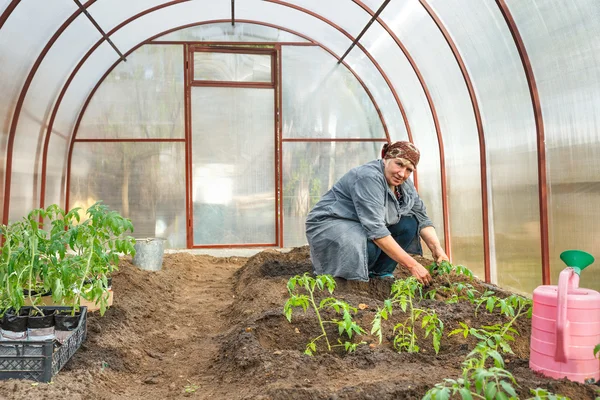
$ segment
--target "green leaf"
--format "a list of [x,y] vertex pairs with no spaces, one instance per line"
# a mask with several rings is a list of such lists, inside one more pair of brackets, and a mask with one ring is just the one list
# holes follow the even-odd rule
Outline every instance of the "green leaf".
[[484,394],[485,398],[488,399],[493,400],[497,392],[497,388],[495,382],[488,382],[485,387]]
[[510,383],[502,380],[501,382],[500,380],[500,384],[506,393],[507,392],[510,396],[517,397],[518,397],[516,391]]
[[461,396],[462,399],[465,400],[473,400],[473,398],[470,390],[466,388],[460,388],[458,391]]
[[496,393],[495,399],[498,400],[509,400],[509,397],[504,393],[499,391],[499,392]]
[[600,349],[600,344],[599,344],[595,346],[593,352],[595,357],[599,357]]

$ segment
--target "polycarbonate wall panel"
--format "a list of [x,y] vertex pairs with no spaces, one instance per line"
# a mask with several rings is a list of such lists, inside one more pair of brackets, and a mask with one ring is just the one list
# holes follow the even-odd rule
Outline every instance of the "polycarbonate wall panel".
[[275,173],[275,142],[274,89],[211,87],[193,87],[191,96],[192,126],[192,157],[194,245],[227,244],[276,244]]
[[345,60],[348,64],[364,82],[371,92],[384,118],[390,137],[402,138],[398,140],[407,140],[408,136],[404,121],[398,105],[394,98],[389,86],[385,81],[382,75],[373,64],[361,50],[355,47],[347,56]]
[[194,74],[194,80],[207,81],[257,82],[267,82],[269,83],[273,81],[271,68],[272,64],[272,55],[258,54],[225,53],[215,52],[194,52],[193,56]]
[[[534,72],[541,103],[546,143],[547,177],[549,185],[550,249],[551,282],[557,284],[559,274],[566,266],[559,258],[561,252],[570,249],[579,249],[591,253],[598,260],[600,256],[600,238],[596,233],[600,224],[600,121],[600,31],[600,2],[593,0],[584,0],[573,2],[553,0],[537,3],[506,1],[523,38]],[[597,264],[581,274],[581,286],[600,291],[600,276]]]
[[[349,48],[352,43],[348,38],[334,28],[319,20],[303,12],[287,7],[265,2],[247,2],[240,4],[236,4],[236,14],[239,18],[256,20],[278,25],[285,23],[286,27],[303,34],[323,44],[333,51],[337,56],[341,56]],[[357,73],[361,77],[372,94],[376,103],[380,108],[389,131],[391,137],[406,137],[406,133],[398,107],[386,83],[371,61],[364,56],[361,50],[355,48],[345,60]],[[351,23],[345,19],[340,20],[343,16],[338,15],[334,21],[336,23]],[[362,29],[359,25],[355,30],[356,36]],[[368,21],[368,17],[364,20]]]
[[[414,143],[418,148],[423,150],[417,171],[420,195],[428,206],[428,214],[433,221],[440,240],[444,242],[443,218],[441,186],[441,171],[439,155],[439,144],[430,108],[423,89],[414,70],[396,42],[379,24],[373,24],[360,41],[379,62],[395,88],[405,110]],[[390,131],[391,141],[408,140],[408,136],[401,116],[397,115],[392,121],[388,122],[400,129]],[[401,129],[403,134],[399,137],[397,133]],[[398,109],[397,104],[389,105]]]
[[[322,21],[305,13],[292,8],[272,3],[261,1],[236,2],[236,18],[260,21],[283,27],[304,35],[326,46],[338,56],[341,56],[352,43],[348,38],[334,28]],[[357,32],[360,32],[360,26]]]
[[5,11],[9,4],[10,4],[11,0],[0,0],[0,16]]
[[312,142],[308,143],[292,142],[284,142],[282,151],[283,165],[283,185],[284,247],[290,247],[306,245],[305,225],[306,216],[326,191],[330,189],[339,178],[351,169],[355,167],[378,158],[381,148],[381,143],[367,142],[346,142]]
[[46,173],[46,187],[44,201],[46,207],[51,204],[57,204],[64,208],[66,199],[65,193],[66,183],[66,164],[68,156],[68,150],[69,142],[67,138],[62,136],[57,135],[49,142],[48,149],[48,153]]
[[194,1],[184,2],[169,6],[145,15],[131,22],[113,34],[111,38],[118,48],[123,51],[126,51],[151,37],[159,34],[171,29],[190,24],[204,21],[231,18],[231,2],[217,2],[210,0],[196,0]]
[[385,139],[385,134],[378,114],[371,100],[354,75],[349,72],[345,66],[338,64],[336,59],[319,47],[309,47],[283,46],[282,51],[282,96],[283,138],[374,138]]
[[144,11],[165,3],[165,0],[129,0],[125,1],[119,0],[103,0],[93,4],[88,9],[93,18],[94,18],[106,33],[122,22],[132,16]]
[[20,174],[13,176],[11,191],[11,215],[17,217],[28,212],[27,199],[31,197],[36,208],[40,205],[41,176],[44,140],[47,132],[47,122],[51,112],[53,104],[69,74],[80,59],[81,53],[102,37],[85,16],[81,15],[69,25],[67,29],[59,36],[44,58],[32,80],[23,104],[23,110],[27,111],[20,114],[15,135],[14,148],[14,173]]
[[234,26],[230,22],[224,23],[217,23],[187,28],[167,34],[154,40],[157,41],[217,41],[240,42],[250,41],[261,42],[306,42],[308,41],[298,36],[281,30],[259,25],[245,23],[241,23],[236,21]]
[[295,0],[285,2],[295,4],[300,7],[311,11],[331,21],[354,37],[358,35],[371,18],[367,13],[354,2],[346,0],[329,0],[325,1],[319,0]]
[[536,131],[531,100],[523,68],[512,36],[496,3],[492,0],[474,2],[467,0],[429,0],[432,6],[454,39],[471,76],[477,95],[483,120],[488,160],[488,180],[490,199],[490,232],[492,263],[492,280],[500,285],[529,293],[541,283],[541,261],[537,173]]
[[[390,136],[407,138],[406,129],[398,106],[389,88],[382,75],[364,53],[356,46],[345,59],[349,66],[354,69],[372,93],[378,106],[383,114]],[[359,35],[363,28],[372,17],[355,3],[344,0],[327,1],[313,0],[297,2],[302,7],[312,11],[324,17],[347,32],[355,38]],[[322,43],[327,44],[328,40],[326,38]],[[337,56],[342,55],[347,49]]]
[[102,83],[94,94],[85,112],[77,133],[77,138],[114,139],[132,138],[139,139],[174,138],[184,138],[184,79],[183,48],[179,45],[144,45],[128,56],[128,61],[119,63]]
[[[12,12],[0,31],[0,94],[0,158],[6,161],[7,142],[15,106],[28,74],[38,56],[46,44],[65,19],[69,17],[78,7],[71,1],[62,0],[51,2],[21,2]],[[22,187],[10,187],[17,192],[10,195],[19,200],[12,202],[9,218],[13,220],[21,217],[38,205],[34,200],[35,187],[33,175],[30,166],[26,161],[20,162],[13,153],[12,180],[17,182],[22,181]],[[23,139],[29,142],[27,158],[31,159],[34,155],[31,150],[36,148],[36,131],[26,133],[32,135],[32,139]],[[4,199],[4,176],[5,162],[2,162],[0,168],[0,194]]]
[[[380,16],[396,34],[411,55],[423,78],[434,104],[439,123],[444,148],[446,177],[453,262],[467,266],[480,277],[484,276],[482,207],[481,200],[479,145],[478,135],[472,105],[464,79],[448,44],[435,23],[419,2],[390,2]],[[428,185],[438,183],[419,178],[419,186],[421,190]],[[377,26],[373,33],[379,32],[379,36],[385,35],[383,29]],[[443,220],[436,221],[437,231],[441,231]],[[437,141],[437,134],[435,144],[430,142],[425,149],[435,148]],[[420,131],[415,131],[415,136],[420,135]]]
[[132,220],[135,229],[133,236],[138,238],[153,237],[162,237],[167,239],[165,246],[169,248],[186,248],[185,175],[185,143],[133,143],[129,142],[113,143],[78,143],[74,144],[71,168],[70,193],[70,207],[81,207],[86,209],[100,199],[111,208]]

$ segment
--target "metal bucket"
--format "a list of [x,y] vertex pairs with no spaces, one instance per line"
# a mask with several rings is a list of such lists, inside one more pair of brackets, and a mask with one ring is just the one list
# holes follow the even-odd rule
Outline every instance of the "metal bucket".
[[144,270],[157,271],[161,269],[162,267],[164,251],[164,243],[165,239],[161,238],[147,238],[145,239],[136,239],[136,242],[134,246],[136,253],[132,260],[133,264]]

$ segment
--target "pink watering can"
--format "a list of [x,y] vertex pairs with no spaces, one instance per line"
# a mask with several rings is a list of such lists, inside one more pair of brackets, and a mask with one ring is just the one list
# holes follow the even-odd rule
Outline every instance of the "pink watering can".
[[532,328],[530,346],[530,368],[547,376],[558,379],[565,377],[570,380],[580,382],[600,382],[600,360],[595,357],[593,351],[595,346],[600,343],[600,293],[589,289],[579,288],[579,276],[582,270],[594,262],[594,258],[590,254],[576,250],[566,250],[559,256],[568,267],[560,273],[558,285],[545,285],[537,287],[533,293]]

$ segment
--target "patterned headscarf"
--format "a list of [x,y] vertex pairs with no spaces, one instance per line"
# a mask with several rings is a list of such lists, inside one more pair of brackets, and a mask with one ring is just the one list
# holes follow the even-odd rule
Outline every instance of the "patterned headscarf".
[[420,153],[418,149],[411,143],[407,141],[398,141],[391,144],[385,144],[382,149],[381,156],[384,159],[399,158],[403,158],[410,161],[414,165],[415,169],[420,159]]

